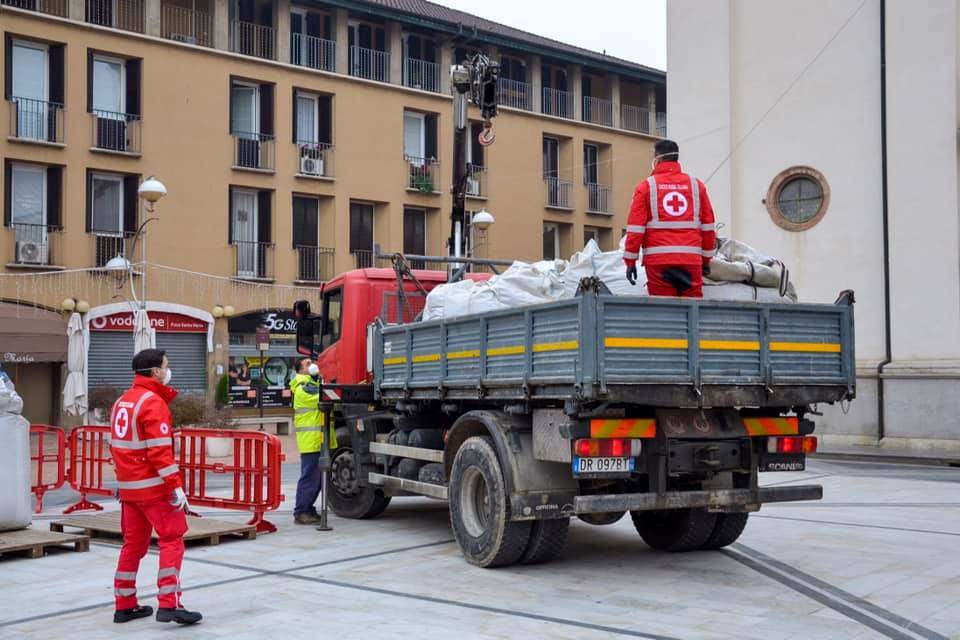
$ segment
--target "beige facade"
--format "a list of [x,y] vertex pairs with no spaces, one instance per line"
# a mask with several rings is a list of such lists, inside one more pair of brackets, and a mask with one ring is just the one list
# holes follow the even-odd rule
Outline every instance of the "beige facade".
[[[191,275],[148,268],[148,299],[210,311],[215,304],[230,304],[237,312],[286,306],[325,279],[370,259],[350,249],[374,247],[351,236],[351,203],[373,204],[373,243],[386,252],[410,250],[411,237],[429,255],[445,255],[450,225],[453,132],[452,107],[444,72],[459,47],[480,47],[519,58],[527,77],[501,86],[502,110],[495,122],[496,141],[484,154],[466,209],[492,211],[497,223],[478,240],[477,253],[496,259],[542,259],[545,223],[556,223],[561,256],[581,248],[587,232],[611,249],[619,239],[635,183],[647,173],[656,132],[664,133],[663,73],[594,68],[566,60],[559,50],[550,65],[565,72],[567,92],[541,85],[542,53],[510,49],[481,35],[471,42],[387,19],[382,13],[366,16],[328,5],[272,3],[272,13],[254,12],[267,28],[233,20],[236,11],[223,0],[196,3],[206,12],[191,13],[191,3],[5,0],[0,8],[7,86],[0,154],[4,160],[5,225],[0,234],[0,299],[58,309],[63,298],[86,299],[93,308],[119,301],[112,278],[98,272],[39,276],[38,272],[99,268],[117,252],[139,263],[139,249],[131,256],[131,236],[144,215],[129,191],[149,174],[161,179],[169,191],[146,230],[147,262],[208,275]],[[20,254],[32,226],[17,226],[26,208],[10,192],[17,178],[44,196],[47,217],[38,226],[40,252]],[[43,55],[45,76],[40,84],[8,76],[30,68],[32,54]],[[557,162],[545,180],[545,137],[557,142]],[[295,223],[294,196],[316,199],[299,203],[313,223]],[[405,246],[405,210],[423,212],[424,225],[408,224]],[[217,320],[216,346],[225,352],[227,323]],[[584,144],[596,147],[597,171],[585,165]],[[17,90],[41,92],[34,108]],[[53,168],[33,183],[30,168]],[[578,81],[589,74],[591,95],[588,99]],[[304,35],[308,23],[330,38]],[[211,352],[210,365],[225,363],[225,354]],[[435,61],[412,58],[416,46]],[[424,161],[410,161],[411,149],[423,151]]]

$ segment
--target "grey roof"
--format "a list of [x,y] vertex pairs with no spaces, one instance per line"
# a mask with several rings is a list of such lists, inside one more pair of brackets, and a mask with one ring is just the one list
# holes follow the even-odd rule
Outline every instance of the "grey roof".
[[422,18],[448,23],[454,26],[461,25],[472,32],[474,27],[480,34],[489,34],[517,41],[522,43],[555,51],[562,58],[564,54],[595,61],[598,65],[622,67],[626,71],[632,70],[647,75],[661,76],[665,80],[666,75],[664,71],[619,58],[592,51],[518,29],[465,12],[453,9],[425,0],[361,0],[362,4],[376,5],[399,12]]

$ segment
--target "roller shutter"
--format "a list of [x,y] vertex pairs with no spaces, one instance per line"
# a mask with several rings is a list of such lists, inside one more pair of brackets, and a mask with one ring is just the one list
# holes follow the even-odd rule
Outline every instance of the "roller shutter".
[[207,391],[207,337],[205,333],[158,333],[156,335],[156,347],[165,350],[173,373],[172,386],[182,393],[198,395],[205,395]]
[[124,332],[106,332],[90,331],[90,347],[88,357],[88,388],[93,389],[101,387],[114,387],[122,390],[128,388],[132,382],[133,374],[131,367],[134,345],[133,334]]
[[[88,387],[92,389],[102,387],[128,388],[132,380],[131,362],[133,355],[133,334],[124,332],[105,332],[91,331],[90,336],[90,349],[88,357]],[[206,333],[163,333],[157,332],[156,337],[157,348],[166,350],[174,376],[171,385],[182,393],[205,395],[207,390],[207,368]]]

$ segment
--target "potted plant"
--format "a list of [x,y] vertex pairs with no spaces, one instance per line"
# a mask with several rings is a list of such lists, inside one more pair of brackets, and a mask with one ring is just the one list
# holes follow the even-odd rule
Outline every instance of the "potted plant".
[[[235,428],[229,408],[209,406],[204,397],[195,395],[183,395],[175,399],[170,406],[173,416],[174,424],[181,428],[186,427],[192,427],[221,430]],[[233,438],[206,438],[206,454],[211,457],[221,457],[229,455],[231,450]]]

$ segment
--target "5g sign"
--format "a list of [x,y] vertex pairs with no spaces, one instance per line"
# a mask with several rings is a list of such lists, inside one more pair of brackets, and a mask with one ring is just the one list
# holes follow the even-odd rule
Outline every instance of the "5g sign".
[[271,333],[296,333],[296,321],[293,317],[288,318],[280,317],[279,313],[273,312],[264,316],[262,320],[262,325],[267,327]]

